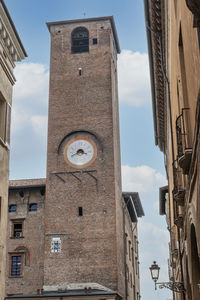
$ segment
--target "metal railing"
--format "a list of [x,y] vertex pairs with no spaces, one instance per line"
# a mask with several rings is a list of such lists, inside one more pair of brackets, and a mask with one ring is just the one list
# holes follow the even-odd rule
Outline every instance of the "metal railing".
[[182,170],[179,165],[177,160],[175,160],[173,164],[173,171],[174,181],[174,185],[173,194],[176,195],[177,193],[185,191],[184,183],[183,179],[183,175]]
[[177,150],[178,156],[179,158],[184,155],[184,153],[186,149],[190,149],[189,132],[188,128],[189,114],[189,108],[183,108],[182,111],[182,113],[177,117],[176,122],[176,128],[177,146]]

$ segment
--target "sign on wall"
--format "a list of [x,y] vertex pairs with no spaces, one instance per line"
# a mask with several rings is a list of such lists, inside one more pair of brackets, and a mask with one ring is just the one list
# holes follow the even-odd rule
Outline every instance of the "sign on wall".
[[52,238],[51,241],[51,252],[54,253],[60,253],[61,251],[61,239],[59,238]]

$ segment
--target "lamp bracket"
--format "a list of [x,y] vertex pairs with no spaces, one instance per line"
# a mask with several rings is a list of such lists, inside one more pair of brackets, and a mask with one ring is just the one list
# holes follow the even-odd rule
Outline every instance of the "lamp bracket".
[[173,291],[178,293],[182,293],[186,291],[185,290],[183,282],[177,282],[171,281],[169,282],[162,282],[158,283],[160,282],[156,283],[158,282],[154,283],[159,286],[160,289],[167,288]]

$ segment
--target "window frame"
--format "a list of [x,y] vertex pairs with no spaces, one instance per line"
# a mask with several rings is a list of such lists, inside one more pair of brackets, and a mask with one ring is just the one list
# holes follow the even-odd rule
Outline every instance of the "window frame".
[[[38,203],[30,203],[29,206],[29,212],[36,212],[38,209]],[[32,210],[31,209],[32,205],[33,206],[36,205],[36,209]]]
[[[9,268],[9,277],[12,278],[18,278],[23,277],[23,265],[24,253],[17,252],[8,253],[10,254],[10,260],[9,258],[10,263]],[[20,264],[20,274],[18,275],[16,274],[12,275],[13,258],[13,257],[21,257]]]
[[11,106],[6,100],[3,96],[1,92],[0,95],[0,140],[1,144],[2,144],[8,148],[9,148],[10,142],[10,135],[11,117]]
[[1,93],[0,96],[0,139],[4,144],[5,142],[5,136],[6,120],[6,101],[2,95]]
[[[24,219],[14,219],[10,221],[13,223],[12,224],[11,229],[11,238],[15,239],[24,238]],[[19,224],[20,223],[22,224],[22,228],[21,232],[22,232],[21,236],[15,236],[15,224]]]
[[[73,54],[88,53],[89,51],[90,45],[90,41],[89,32],[87,28],[83,26],[79,26],[79,27],[74,28],[72,32],[71,33],[71,53]],[[81,33],[79,32],[87,33],[87,37],[83,37],[82,39],[78,37],[75,37],[75,34]],[[76,43],[77,41],[77,45],[75,45]],[[81,42],[83,43],[81,46]]]
[[[11,213],[18,211],[17,210],[17,205],[15,204],[10,204],[8,208],[8,212]],[[15,206],[16,208],[16,210],[12,211],[10,210],[11,208],[12,207]]]

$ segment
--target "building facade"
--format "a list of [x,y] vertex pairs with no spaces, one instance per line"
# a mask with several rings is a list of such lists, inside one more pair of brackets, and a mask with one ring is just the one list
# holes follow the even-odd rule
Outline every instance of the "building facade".
[[20,61],[26,57],[26,53],[17,33],[14,25],[6,7],[4,1],[0,0],[0,5],[0,283],[0,298],[3,299],[5,288],[6,255],[6,239],[7,223],[8,189],[9,167],[9,156],[10,134],[10,120],[12,101],[12,89],[15,82],[15,78],[13,74],[13,70],[15,66],[15,61]]
[[[9,299],[22,294],[31,295],[39,295],[42,293],[45,298],[49,292],[45,294],[44,285],[44,223],[45,195],[46,183],[45,179],[35,179],[31,180],[16,180],[10,181],[9,194],[7,244],[8,244],[7,255],[7,270],[6,293]],[[126,270],[126,299],[140,299],[139,262],[137,223],[137,219],[143,215],[140,199],[138,193],[129,193],[127,192],[122,194],[123,205],[124,231],[124,241],[125,255],[124,266]],[[81,281],[77,290],[82,296],[94,293],[94,283],[87,284]],[[52,243],[50,251],[53,253],[53,247],[59,246],[58,240]],[[96,292],[102,293],[102,287],[96,283]],[[76,293],[70,286],[68,281],[68,293]],[[60,287],[57,291],[66,293],[66,288]],[[104,289],[104,293],[112,293],[108,289]],[[77,252],[80,256],[81,247]],[[92,248],[89,254],[93,254]],[[67,294],[66,297],[71,296]]]
[[165,214],[170,235],[170,261],[169,270],[170,280],[182,282],[184,290],[182,293],[174,293],[174,299],[182,299],[195,300],[200,299],[200,291],[199,287],[200,279],[200,229],[199,220],[200,202],[199,193],[200,189],[199,180],[200,168],[199,159],[200,147],[199,143],[200,109],[200,59],[199,55],[200,43],[200,8],[199,1],[181,0],[162,1],[158,0],[144,0],[145,8],[151,79],[155,140],[156,144],[164,154],[166,171],[169,185],[160,189],[160,213]]
[[[122,193],[121,186],[121,174],[117,79],[117,55],[120,51],[118,39],[113,17],[95,18],[47,23],[51,38],[50,81],[48,129],[47,166],[46,183],[41,186],[42,180],[20,181],[11,182],[9,201],[10,214],[8,243],[9,247],[8,260],[8,280],[7,299],[13,299],[30,297],[47,298],[85,297],[89,295],[97,299],[116,299],[121,298],[138,300],[140,296],[137,229],[137,218],[144,215],[138,193]],[[40,192],[45,189],[45,205],[44,196]]]

